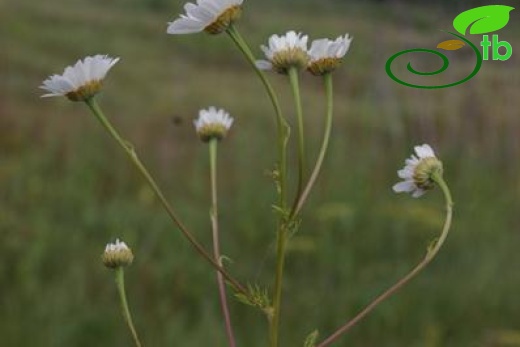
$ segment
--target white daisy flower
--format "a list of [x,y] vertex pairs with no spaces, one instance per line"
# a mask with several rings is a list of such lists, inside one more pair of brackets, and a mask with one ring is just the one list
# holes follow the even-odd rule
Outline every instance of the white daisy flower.
[[222,109],[218,109],[212,106],[207,109],[203,109],[199,111],[199,115],[198,119],[194,120],[194,125],[198,134],[202,141],[207,142],[213,138],[220,140],[225,137],[232,124],[234,120],[226,111]]
[[268,60],[258,60],[256,63],[257,67],[263,70],[269,70],[273,69],[278,72],[285,74],[289,68],[294,67],[301,69],[305,68],[308,64],[309,58],[307,50],[308,36],[294,31],[290,31],[281,36],[275,35],[271,36],[268,41],[268,46],[262,45],[261,48]]
[[322,75],[330,72],[337,68],[341,62],[341,59],[345,56],[349,49],[352,39],[349,34],[345,34],[345,36],[339,36],[336,40],[322,39],[314,40],[309,51],[310,61],[309,60],[308,70],[315,75]]
[[119,60],[119,58],[111,58],[105,55],[86,56],[83,60],[78,60],[74,66],[70,66],[65,69],[62,75],[53,75],[44,81],[40,88],[49,92],[41,97],[65,96],[74,101],[84,101],[92,97],[100,91],[103,80],[108,72]]
[[197,0],[197,4],[187,3],[184,7],[186,14],[170,23],[167,29],[167,34],[185,34],[196,33],[204,31],[211,34],[218,34],[226,30],[234,21],[238,20],[241,14],[241,6],[244,0]]
[[115,243],[110,243],[106,245],[105,250],[102,256],[102,260],[105,266],[109,268],[114,268],[123,267],[131,264],[134,257],[132,252],[130,248],[123,242],[118,239],[116,239]]
[[398,183],[393,186],[393,190],[397,193],[402,192],[406,192],[411,193],[413,197],[417,198],[423,195],[427,191],[433,189],[435,182],[433,178],[433,174],[442,174],[442,163],[437,159],[433,150],[428,144],[424,144],[421,146],[414,147],[416,155],[412,155],[409,159],[406,159],[404,168],[398,171],[398,176],[404,180]]

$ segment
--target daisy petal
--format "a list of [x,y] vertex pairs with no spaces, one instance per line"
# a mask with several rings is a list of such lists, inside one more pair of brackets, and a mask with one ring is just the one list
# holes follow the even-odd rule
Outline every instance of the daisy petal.
[[219,33],[225,30],[229,24],[238,18],[240,14],[240,6],[244,0],[197,0],[197,3],[185,3],[184,8],[185,14],[180,15],[180,17],[172,22],[168,23],[167,34],[188,34],[206,31],[213,34]]

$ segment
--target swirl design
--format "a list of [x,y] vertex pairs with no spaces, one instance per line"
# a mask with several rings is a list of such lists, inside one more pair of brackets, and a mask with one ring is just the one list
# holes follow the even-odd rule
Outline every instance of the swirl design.
[[446,32],[462,40],[472,48],[475,53],[477,59],[475,68],[473,70],[468,76],[461,80],[447,84],[434,86],[418,85],[409,83],[399,79],[391,70],[391,66],[394,60],[400,56],[412,52],[422,52],[435,55],[442,59],[443,64],[439,69],[429,72],[423,72],[416,70],[412,67],[410,61],[407,65],[407,70],[414,74],[422,76],[430,76],[439,74],[445,71],[449,66],[449,60],[445,55],[437,51],[429,49],[421,48],[405,50],[397,53],[389,58],[386,63],[385,69],[390,78],[391,78],[398,83],[409,87],[425,89],[438,89],[450,87],[466,82],[475,76],[479,71],[483,61],[481,53],[475,45],[464,37],[452,32]]

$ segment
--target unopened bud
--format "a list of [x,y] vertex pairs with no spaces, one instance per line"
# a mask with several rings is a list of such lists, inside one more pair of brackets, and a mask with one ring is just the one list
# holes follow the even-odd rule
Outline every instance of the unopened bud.
[[120,267],[125,267],[131,264],[134,257],[132,252],[130,248],[123,242],[116,238],[116,242],[107,244],[104,252],[102,256],[102,260],[104,265],[109,268],[114,269]]

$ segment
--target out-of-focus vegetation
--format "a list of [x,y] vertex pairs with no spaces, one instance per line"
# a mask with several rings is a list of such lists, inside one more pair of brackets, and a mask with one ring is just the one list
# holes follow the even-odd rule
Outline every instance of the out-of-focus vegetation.
[[[223,252],[232,260],[227,267],[245,282],[270,285],[273,264],[274,217],[270,205],[275,200],[274,187],[266,172],[274,166],[274,116],[260,83],[226,36],[197,35],[174,37],[165,34],[166,22],[173,20],[182,9],[181,2],[122,0],[9,0],[0,4],[1,54],[0,109],[0,346],[129,346],[131,342],[119,310],[113,278],[99,260],[105,243],[121,236],[133,249],[137,260],[127,272],[127,288],[136,324],[147,346],[225,346],[213,272],[193,251],[172,225],[146,185],[83,105],[62,99],[41,100],[37,87],[43,79],[86,55],[101,53],[121,57],[121,62],[110,72],[99,100],[109,117],[137,148],[187,225],[209,246],[207,149],[195,136],[191,122],[199,108],[214,104],[228,109],[236,119],[232,134],[221,146],[219,163]],[[425,5],[410,7],[397,3],[372,3],[307,1],[303,4],[247,0],[240,28],[255,48],[271,34],[291,29],[304,30],[314,37],[335,36],[348,32],[356,37],[345,64],[335,76],[336,115],[331,148],[322,175],[305,213],[303,226],[292,242],[287,265],[283,314],[283,345],[300,346],[307,333],[316,328],[324,335],[348,319],[421,259],[429,242],[438,234],[443,218],[442,196],[437,190],[419,200],[393,194],[390,187],[397,180],[396,173],[415,144],[431,143],[445,163],[445,179],[450,183],[456,204],[453,232],[438,259],[422,275],[353,330],[338,345],[373,347],[520,346],[519,200],[520,196],[520,56],[515,52],[508,62],[485,62],[477,77],[462,85],[444,90],[420,90],[400,86],[387,77],[383,66],[390,55],[407,48],[432,47],[448,37],[438,29],[451,29],[452,17],[443,8]],[[324,103],[320,81],[305,75],[303,91],[310,163],[316,154],[323,123]],[[265,346],[266,323],[261,314],[234,301],[232,311],[240,346]],[[461,51],[452,54],[451,77],[435,77],[442,81],[470,72],[475,59]],[[510,24],[498,33],[516,49],[520,48],[520,16],[513,10]],[[292,101],[285,79],[272,75],[288,115],[292,119]],[[433,68],[440,62],[433,60],[424,68]]]

